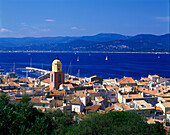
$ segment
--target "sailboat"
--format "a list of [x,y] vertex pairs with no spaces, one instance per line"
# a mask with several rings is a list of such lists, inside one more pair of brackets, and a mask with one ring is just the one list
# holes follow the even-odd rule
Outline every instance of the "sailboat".
[[107,62],[108,58],[107,55],[105,59]]
[[79,61],[79,57],[77,57],[77,61]]

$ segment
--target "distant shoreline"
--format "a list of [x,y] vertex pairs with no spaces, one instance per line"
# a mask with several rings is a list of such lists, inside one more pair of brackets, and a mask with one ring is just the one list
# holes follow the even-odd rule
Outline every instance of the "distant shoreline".
[[170,52],[114,52],[100,51],[4,51],[0,50],[0,53],[140,53],[155,54],[170,54]]

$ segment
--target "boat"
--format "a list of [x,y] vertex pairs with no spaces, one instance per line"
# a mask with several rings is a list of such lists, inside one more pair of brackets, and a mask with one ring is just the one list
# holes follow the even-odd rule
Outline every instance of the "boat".
[[4,69],[0,69],[0,72],[4,72]]
[[77,61],[79,61],[79,57],[77,57]]
[[108,58],[107,55],[105,59],[107,62]]

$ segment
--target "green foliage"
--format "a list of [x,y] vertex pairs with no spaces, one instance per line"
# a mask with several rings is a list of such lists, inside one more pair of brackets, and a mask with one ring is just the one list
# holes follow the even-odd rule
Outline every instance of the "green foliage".
[[50,92],[47,92],[46,97],[46,98],[50,98],[51,96],[50,97]]
[[134,112],[112,112],[101,114],[94,113],[86,115],[84,119],[77,121],[72,120],[74,114],[70,114],[65,111],[63,112],[59,110],[53,112],[51,111],[47,113],[43,113],[35,108],[28,104],[28,96],[25,94],[24,99],[16,104],[8,104],[9,98],[5,94],[1,94],[0,97],[0,134],[11,135],[15,135],[22,134],[27,135],[34,134],[51,135],[49,134],[65,135],[63,134],[70,135],[88,135],[86,134],[95,135],[130,135],[128,134],[135,135],[164,135],[165,131],[163,127],[160,123],[152,124],[147,124],[144,119]]
[[26,93],[25,93],[22,98],[21,101],[21,103],[28,104],[30,99],[29,95]]
[[64,99],[64,103],[68,102],[66,101],[68,100]]
[[9,98],[6,94],[2,93],[1,95],[0,93],[0,103],[5,105],[8,104]]
[[2,107],[0,105],[0,120],[1,120],[0,124],[0,128],[1,134],[26,134],[24,135],[31,134],[51,134],[52,130],[53,132],[52,122],[51,118],[42,113],[40,113],[37,109],[33,108],[30,106],[26,106],[23,104],[7,104],[6,106]]
[[90,115],[83,120],[76,124],[72,127],[70,128],[69,132],[66,133],[69,135],[71,134],[76,135],[78,134],[81,135],[89,134],[94,135],[130,135],[128,134],[135,135],[164,135],[165,133],[165,131],[161,125],[157,123],[157,124],[150,125],[146,123],[146,121],[137,114],[135,113],[130,112],[126,112],[122,111],[123,112],[111,112],[103,114],[99,114],[95,113]]
[[64,133],[68,132],[68,128],[73,125],[73,115],[69,114],[65,111],[64,110],[64,114],[61,110],[58,110],[54,112],[52,116],[53,116],[54,121],[54,125],[53,126],[58,128],[55,129],[55,133],[58,134],[66,134]]

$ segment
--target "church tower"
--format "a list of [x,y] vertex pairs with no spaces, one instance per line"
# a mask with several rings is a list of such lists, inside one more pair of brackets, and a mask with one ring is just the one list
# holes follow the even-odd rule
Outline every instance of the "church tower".
[[64,72],[62,72],[62,63],[61,62],[58,58],[57,56],[56,59],[53,61],[52,66],[52,71],[50,73],[50,90],[59,89],[59,85],[63,83],[64,83]]

